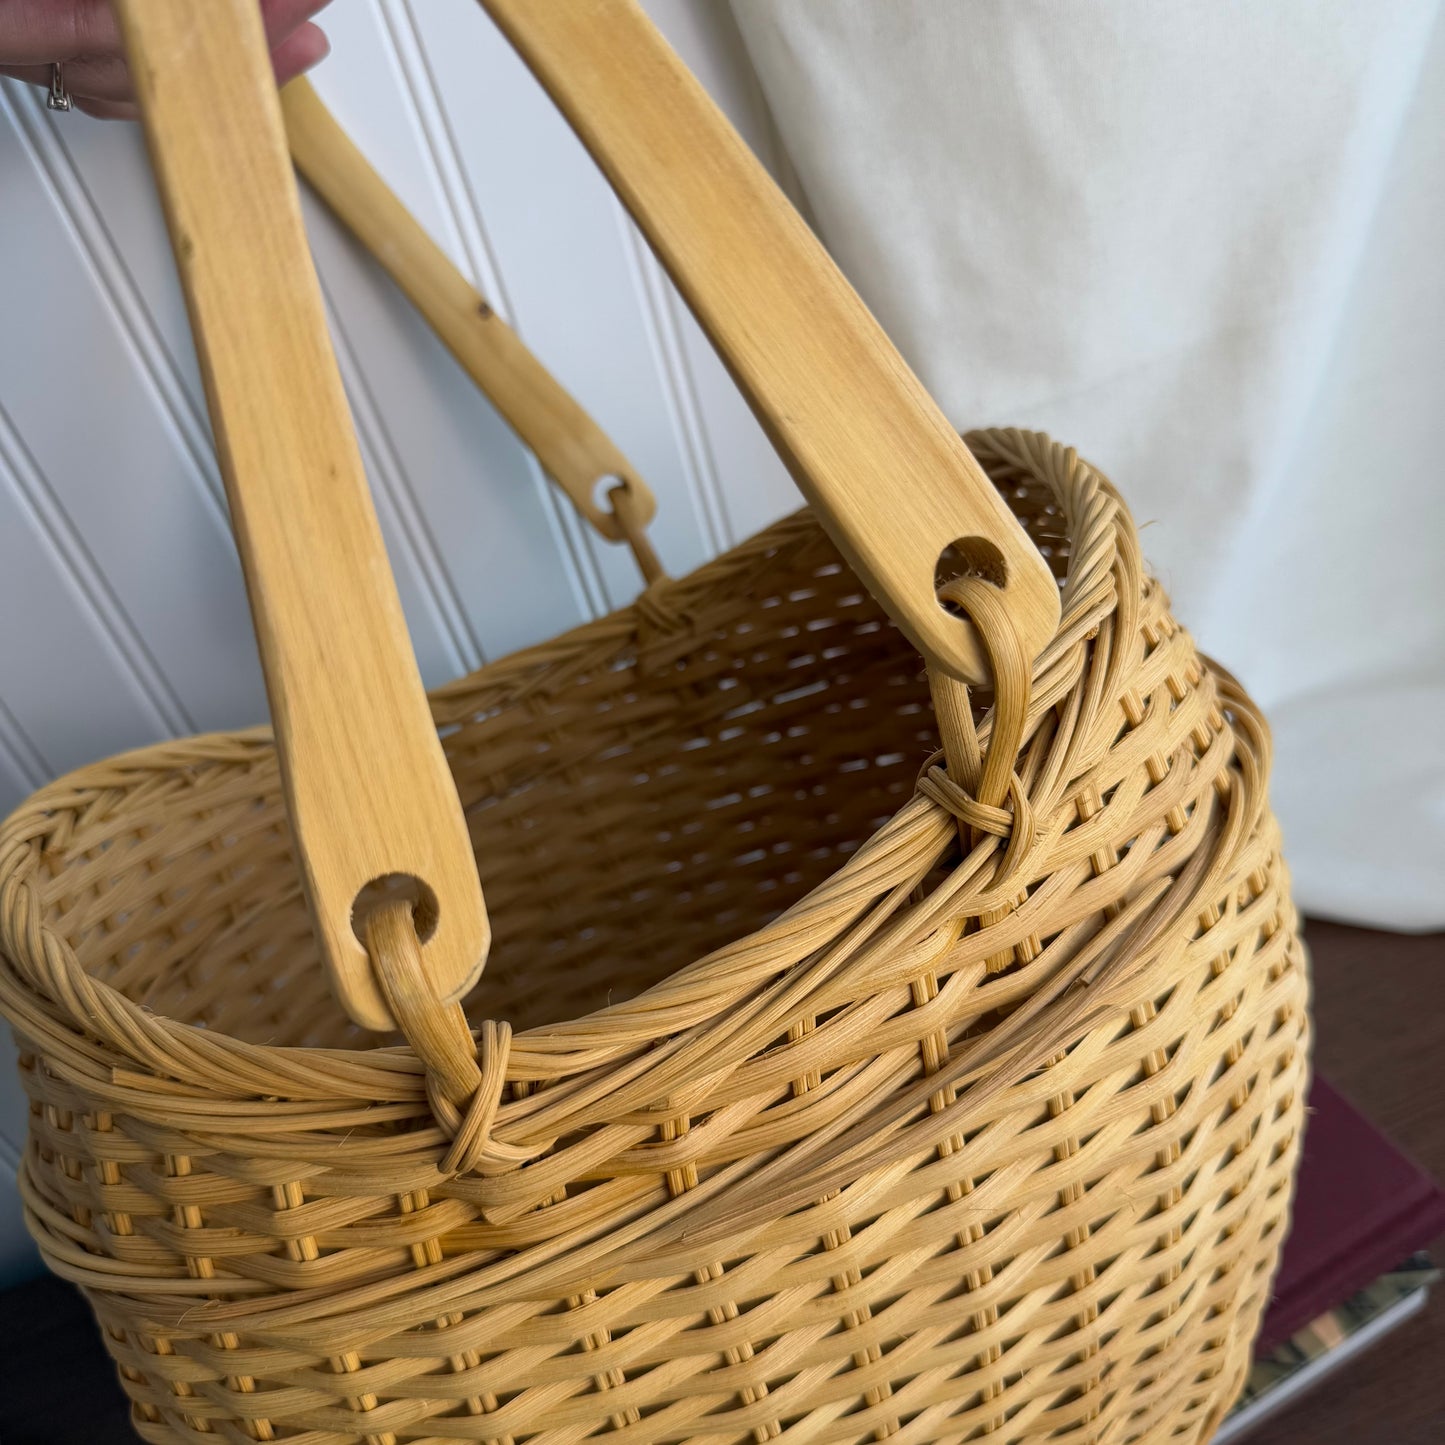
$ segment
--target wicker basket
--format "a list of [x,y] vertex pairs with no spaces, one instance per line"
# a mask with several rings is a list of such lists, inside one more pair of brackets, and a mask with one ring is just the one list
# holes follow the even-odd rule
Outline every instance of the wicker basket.
[[680,1441],[1206,1441],[1240,1387],[1286,1225],[1307,1070],[1307,973],[1266,794],[1268,734],[1236,682],[1200,657],[1142,566],[1133,523],[1108,482],[1070,451],[1032,432],[979,432],[966,441],[1059,579],[1062,618],[1021,688],[998,656],[997,692],[943,688],[806,510],[681,580],[655,580],[635,605],[461,679],[431,697],[496,931],[474,1013],[480,1074],[468,1098],[451,1097],[426,1049],[365,1033],[338,1009],[308,908],[273,742],[263,730],[171,742],[86,768],[40,791],[0,833],[0,1005],[16,1030],[32,1112],[21,1182],[28,1222],[52,1269],[86,1289],[147,1441],[575,1441],[602,1432],[639,1445]]

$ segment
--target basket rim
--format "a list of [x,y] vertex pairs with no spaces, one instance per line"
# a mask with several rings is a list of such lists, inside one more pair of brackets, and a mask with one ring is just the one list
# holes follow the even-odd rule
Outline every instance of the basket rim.
[[[150,1011],[87,971],[68,940],[45,919],[34,877],[39,860],[29,841],[50,829],[56,813],[77,813],[106,793],[215,768],[249,767],[276,759],[271,727],[260,724],[143,745],[72,770],[30,794],[0,825],[0,999],[14,1024],[24,1015],[27,1037],[63,1028],[71,1042],[93,1032],[148,1077],[189,1075],[206,1095],[252,1096],[251,1075],[286,1078],[296,1099],[354,1097],[356,1088],[381,1089],[376,1098],[415,1098],[425,1069],[406,1042],[361,1049],[254,1043]],[[813,915],[827,914],[832,936],[849,926],[875,893],[839,914],[839,902],[863,872],[887,871],[889,856],[927,857],[929,867],[955,839],[955,819],[942,805],[917,790],[845,862],[775,919],[672,971],[628,1000],[521,1032],[513,1037],[507,1079],[577,1078],[718,1018],[737,988],[717,989],[716,998],[660,1004],[660,996],[730,969],[771,936],[805,933]],[[1043,433],[989,428],[966,435],[987,470],[1014,470],[1053,487],[1072,545],[1062,592],[1062,617],[1054,640],[1036,662],[1026,738],[1083,671],[1084,643],[1122,594],[1114,573],[1134,538],[1132,522],[1109,481],[1074,452]],[[685,618],[689,596],[713,592],[725,579],[766,566],[769,559],[814,532],[817,524],[805,507],[762,529],[733,548],[681,577],[656,583],[633,602],[428,692],[439,728],[475,715],[477,680],[534,679],[541,664],[565,678],[568,661],[608,640],[635,636],[646,624],[649,593]],[[807,957],[807,948],[789,963],[775,952],[768,977],[783,977]],[[626,1022],[645,1013],[650,1024],[643,1044]],[[334,1071],[344,1064],[356,1087],[341,1092]],[[978,730],[986,741],[992,717],[985,715]],[[537,685],[523,680],[512,702]],[[486,971],[473,995],[485,999]]]

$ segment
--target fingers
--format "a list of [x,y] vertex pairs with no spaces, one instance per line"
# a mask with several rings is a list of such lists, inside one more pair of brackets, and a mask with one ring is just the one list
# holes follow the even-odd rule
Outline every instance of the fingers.
[[50,66],[0,64],[0,76],[11,78],[37,85],[49,86]]
[[[56,61],[71,62],[86,58],[119,58],[122,49],[118,26],[109,0],[0,0],[0,61],[6,66],[48,66]],[[276,47],[324,7],[328,0],[259,0],[269,44]]]
[[[133,102],[134,94],[124,59],[118,54],[89,56],[63,62],[64,86],[76,100],[124,103]],[[272,47],[272,58],[278,84],[283,84],[317,63],[329,53],[329,42],[320,27],[307,21],[302,21],[288,30]],[[44,85],[49,85],[50,67],[27,67],[32,73],[18,77]]]
[[117,26],[108,0],[4,0],[0,5],[0,60],[7,66],[45,66],[66,60],[85,55],[119,55],[121,46]]
[[[65,88],[77,103],[81,100],[128,101],[134,98],[123,61],[117,56],[63,61],[63,79]],[[45,87],[50,85],[51,65],[0,66],[0,73]]]
[[131,102],[100,100],[87,97],[72,97],[74,108],[86,114],[99,119],[114,120],[139,120],[139,107]]
[[330,42],[320,27],[311,23],[304,23],[272,49],[272,61],[278,85],[282,85],[314,66],[330,52]]
[[290,36],[327,5],[328,0],[259,0],[268,43],[273,52]]
[[[54,62],[63,65],[63,83],[76,108],[90,115],[106,118],[133,118],[137,113],[118,31],[109,0],[0,0],[0,74],[48,88]],[[329,40],[309,18],[323,8],[328,0],[258,0],[278,83],[284,84],[320,61],[329,51]]]

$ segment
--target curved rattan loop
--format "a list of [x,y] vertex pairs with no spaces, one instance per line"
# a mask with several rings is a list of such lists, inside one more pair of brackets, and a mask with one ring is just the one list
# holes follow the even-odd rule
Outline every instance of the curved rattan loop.
[[639,499],[637,487],[641,485],[629,477],[609,488],[606,495],[611,507],[611,514],[636,563],[645,583],[650,586],[667,575],[651,539],[648,527],[651,513],[655,513],[656,506],[650,492],[643,490],[643,498]]
[[[939,803],[958,820],[960,840],[966,850],[992,835],[1006,840],[1006,849],[994,868],[992,887],[997,890],[1016,880],[1036,836],[1033,810],[1014,766],[1027,724],[1031,680],[1030,661],[1011,616],[993,579],[971,574],[949,579],[938,590],[939,603],[969,618],[982,640],[992,676],[994,697],[987,750],[981,745],[968,687],[935,671],[929,679],[947,775],[930,759],[919,778],[919,791]],[[1006,967],[1008,957],[1001,953],[991,964]],[[984,925],[998,921],[993,913],[982,914]],[[1013,804],[1011,811],[999,806],[1007,795]]]
[[491,1124],[499,1107],[510,1044],[510,1026],[486,1021],[479,1041],[475,1040],[460,1003],[441,1004],[426,976],[413,906],[407,901],[391,901],[375,909],[366,920],[365,939],[377,981],[401,1031],[426,1068],[427,1099],[435,1116],[452,1143],[440,1167],[448,1176],[476,1169],[489,1152]]
[[365,943],[375,977],[400,1030],[425,1064],[429,1078],[440,1095],[455,1104],[469,1100],[481,1080],[473,1043],[461,1006],[441,1004],[427,978],[412,903],[396,900],[375,909],[365,923]]
[[[974,624],[987,654],[994,685],[994,705],[991,715],[991,739],[973,782],[980,802],[986,807],[996,806],[1004,797],[1027,722],[1032,663],[1022,645],[1013,617],[999,589],[984,577],[969,575],[951,579],[938,590],[939,601],[957,608]],[[970,769],[980,750],[970,741],[957,755]],[[950,711],[968,731],[972,731],[971,709],[964,707]],[[944,749],[952,761],[954,753],[945,723]]]

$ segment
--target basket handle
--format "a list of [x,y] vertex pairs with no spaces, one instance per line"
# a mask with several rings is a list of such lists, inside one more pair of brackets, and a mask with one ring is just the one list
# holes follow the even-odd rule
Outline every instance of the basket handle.
[[955,543],[974,570],[1000,585],[1005,614],[1030,662],[1055,634],[1061,605],[1053,574],[961,440],[801,218],[634,0],[480,0],[563,112],[645,234],[734,376],[785,463],[851,565],[934,669],[965,682],[986,680],[991,670],[973,625],[944,610],[936,597],[935,574],[941,554]]
[[[320,197],[388,273],[581,514],[606,540],[629,540],[632,529],[648,524],[656,513],[656,497],[607,434],[476,291],[366,159],[303,76],[281,90],[282,107],[293,162]],[[597,505],[596,484],[610,476],[627,491],[625,517]],[[621,500],[608,490],[614,507]]]
[[[409,966],[442,1005],[459,1000],[474,984],[485,961],[490,931],[464,815],[433,724],[362,467],[309,253],[259,10],[254,0],[117,0],[117,9],[195,339],[261,655],[292,829],[315,927],[335,991],[352,1018],[370,1029],[390,1029],[396,1020],[360,938],[357,903],[369,885],[396,879],[411,896],[423,947]],[[419,987],[414,977],[389,981],[392,996]]]

